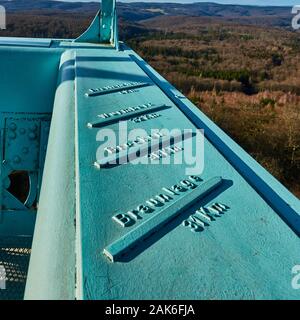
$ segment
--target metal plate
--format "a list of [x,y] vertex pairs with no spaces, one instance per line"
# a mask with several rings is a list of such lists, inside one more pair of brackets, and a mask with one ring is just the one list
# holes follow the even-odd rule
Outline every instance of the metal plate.
[[[243,299],[297,298],[298,294],[291,286],[291,269],[299,257],[299,238],[250,184],[230,163],[206,137],[204,141],[204,170],[200,176],[199,187],[192,191],[185,193],[182,183],[190,178],[186,163],[167,165],[157,160],[155,165],[127,163],[109,167],[94,166],[98,152],[105,142],[99,132],[103,129],[110,130],[118,134],[124,130],[142,128],[149,138],[152,129],[190,129],[195,132],[199,128],[187,118],[174,102],[155,84],[127,91],[122,94],[117,91],[91,97],[85,96],[89,88],[115,87],[125,83],[137,82],[146,83],[153,81],[130,57],[126,52],[105,49],[96,51],[76,50],[76,172],[78,193],[77,202],[77,297],[88,299]],[[126,117],[126,128],[121,126],[118,111],[148,103],[155,105],[168,105],[169,109],[157,110],[159,116],[135,122],[130,116]],[[119,117],[118,121],[107,122],[97,126],[95,121],[99,116],[115,112]],[[130,138],[117,143],[117,149],[124,151],[131,148]],[[170,198],[175,191],[183,193],[174,204]],[[106,141],[106,148],[114,154],[116,146]],[[175,156],[159,150],[158,155],[166,159]],[[212,181],[219,182],[212,189],[207,187]]]

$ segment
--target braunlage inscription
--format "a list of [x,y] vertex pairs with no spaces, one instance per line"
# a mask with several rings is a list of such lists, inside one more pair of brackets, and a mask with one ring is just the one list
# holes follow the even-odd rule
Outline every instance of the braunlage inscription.
[[[114,262],[120,259],[130,251],[138,246],[141,247],[141,243],[158,232],[159,230],[163,228],[172,220],[200,200],[204,198],[209,194],[214,191],[221,185],[223,180],[222,177],[215,177],[199,184],[194,180],[200,179],[199,177],[189,176],[188,178],[181,181],[176,185],[168,188],[164,188],[165,193],[160,193],[150,199],[146,200],[146,203],[140,205],[135,209],[123,214],[112,218],[124,227],[134,224],[138,219],[142,219],[150,213],[149,218],[144,220],[136,226],[130,229],[129,232],[106,247],[103,251],[104,255],[111,261]],[[182,193],[186,194],[181,197],[177,197]]]
[[201,182],[203,180],[198,176],[190,176],[186,179],[182,179],[179,183],[167,188],[163,187],[161,192],[145,201],[145,203],[139,205],[135,208],[124,213],[120,213],[112,217],[113,221],[123,227],[127,227],[131,226],[144,217],[149,214],[162,207],[167,203],[174,200],[179,196],[189,190],[193,189],[197,187],[197,183]]

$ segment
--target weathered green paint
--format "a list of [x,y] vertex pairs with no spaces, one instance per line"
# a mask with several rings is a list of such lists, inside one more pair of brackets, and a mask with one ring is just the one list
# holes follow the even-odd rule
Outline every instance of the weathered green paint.
[[[218,150],[224,147],[220,144],[214,145],[206,138],[205,143],[205,169],[201,177],[205,181],[215,176],[220,176],[227,181],[223,188],[201,201],[172,225],[156,235],[153,239],[125,257],[123,262],[111,263],[102,255],[103,248],[125,235],[134,225],[126,230],[118,227],[111,219],[115,214],[126,212],[143,203],[163,188],[176,183],[185,177],[185,165],[167,166],[124,165],[98,171],[91,165],[94,161],[97,147],[96,136],[97,131],[86,130],[86,123],[95,118],[100,113],[119,110],[126,106],[139,104],[150,101],[156,104],[163,103],[173,108],[161,112],[162,117],[144,123],[142,127],[149,131],[152,127],[163,128],[196,128],[194,124],[184,116],[181,110],[155,85],[144,88],[135,93],[122,96],[115,94],[85,98],[86,89],[118,84],[124,81],[152,81],[147,76],[130,57],[131,51],[94,51],[93,70],[83,76],[80,71],[87,68],[92,53],[85,51],[77,51],[76,71],[77,104],[78,170],[76,174],[78,178],[79,197],[77,201],[80,218],[80,255],[79,298],[87,299],[176,298],[268,298],[299,298],[299,293],[291,287],[291,269],[299,257],[299,238],[287,225],[264,199],[264,189],[258,185],[254,189],[237,169],[244,169],[237,163],[233,166]],[[221,218],[214,221],[202,233],[192,233],[180,223],[200,206],[211,204],[212,201],[222,203],[230,207]],[[296,213],[299,214],[299,202],[291,194],[288,201],[295,204]],[[260,166],[251,160],[252,165],[247,169],[256,171],[259,176]],[[231,141],[226,135],[220,131],[219,140]],[[193,120],[205,120],[203,113],[199,112]],[[248,155],[238,152],[244,161],[250,161]],[[113,124],[108,127],[117,130],[117,125]],[[95,74],[101,74],[102,78],[94,78]],[[279,193],[285,188],[281,187],[275,190]],[[136,125],[129,123],[130,129]],[[297,219],[293,226],[297,228]]]
[[156,213],[120,238],[116,241],[105,248],[103,252],[112,262],[117,261],[132,248],[139,245],[152,234],[160,231],[160,229],[164,229],[169,222],[181,213],[185,211],[195,203],[197,203],[219,186],[222,184],[222,177],[217,177],[209,180],[196,187],[185,196],[178,199],[180,201],[171,202],[171,204]]

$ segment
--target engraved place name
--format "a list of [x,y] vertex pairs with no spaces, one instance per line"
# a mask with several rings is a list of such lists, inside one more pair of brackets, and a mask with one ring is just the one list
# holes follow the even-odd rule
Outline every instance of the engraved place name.
[[184,151],[183,150],[183,148],[179,146],[172,146],[170,147],[162,148],[156,151],[155,151],[148,155],[148,156],[152,162],[153,161],[168,157],[169,156],[178,152]]
[[182,179],[179,183],[167,188],[163,187],[161,192],[147,200],[143,204],[139,204],[136,208],[131,210],[126,213],[122,213],[115,215],[111,219],[124,228],[131,226],[140,220],[146,215],[146,216],[153,212],[157,209],[159,209],[170,202],[175,200],[183,194],[189,190],[195,189],[202,180],[199,176],[190,176],[186,179]]
[[132,141],[129,141],[123,144],[119,145],[115,147],[106,147],[104,150],[111,154],[114,154],[128,149],[129,148],[134,147],[138,145],[148,144],[150,142],[161,139],[161,138],[166,136],[166,135],[160,132],[155,133],[144,137],[136,137],[136,139]]
[[211,222],[215,220],[215,218],[220,218],[222,213],[223,215],[229,208],[229,207],[221,203],[214,203],[209,206],[201,207],[197,210],[196,210],[194,214],[190,215],[188,219],[184,220],[182,223],[183,226],[189,228],[190,231],[195,232],[199,232],[204,230],[206,226],[209,226]]
[[94,163],[95,167],[99,169],[106,166],[115,165],[125,164],[140,158],[147,156],[153,152],[160,150],[161,148],[165,148],[189,138],[193,137],[193,132],[180,133],[180,132],[173,135],[166,135],[160,132],[158,132],[151,135],[144,137],[138,137],[133,141],[129,141],[121,145],[111,147],[107,147],[103,150],[109,154],[99,159]]
[[161,114],[153,113],[152,114],[148,114],[144,115],[131,119],[130,120],[136,123],[138,123],[150,120],[155,119],[161,116]]
[[[131,118],[136,119],[141,118],[142,122],[142,117],[137,117],[142,115],[147,116],[145,114],[164,109],[170,108],[170,106],[164,105],[155,105],[151,103],[147,103],[147,104],[125,108],[119,110],[101,114],[96,117],[100,118],[100,119],[93,122],[90,122],[86,125],[90,128],[94,128],[94,127],[98,128],[101,127],[121,121],[124,121]],[[135,122],[140,122],[140,121],[136,120]],[[149,114],[149,118],[150,120],[150,116]]]
[[[181,185],[177,186],[180,188],[163,188],[168,190],[168,194],[164,193],[165,197],[158,195],[146,201],[147,204],[138,206],[134,213],[145,214],[153,212],[157,207],[164,206],[149,218],[138,225],[126,234],[105,248],[103,252],[106,257],[113,262],[118,260],[130,250],[159,230],[177,216],[201,199],[209,194],[222,184],[222,177],[215,177],[200,184],[190,181],[194,187],[193,188],[189,188],[183,197],[178,197],[177,201],[173,198],[182,192],[182,188],[186,188]],[[138,215],[136,215],[136,219],[138,219]]]
[[123,91],[127,92],[126,91],[144,87],[152,85],[150,83],[142,82],[127,82],[121,84],[113,85],[97,88],[93,88],[89,89],[87,93],[85,95],[89,97],[103,95],[107,94],[116,93],[118,92],[122,94],[124,93]]
[[158,107],[151,103],[147,103],[141,105],[124,108],[120,110],[107,113],[105,113],[97,115],[97,117],[104,119],[115,117],[117,117],[128,114],[128,113],[132,116],[136,115],[136,112],[142,111],[143,113],[144,109],[150,109],[151,111],[154,110],[150,108],[154,107]]
[[118,93],[125,95],[126,94],[135,93],[139,91],[136,89],[126,89],[128,90],[123,90]]

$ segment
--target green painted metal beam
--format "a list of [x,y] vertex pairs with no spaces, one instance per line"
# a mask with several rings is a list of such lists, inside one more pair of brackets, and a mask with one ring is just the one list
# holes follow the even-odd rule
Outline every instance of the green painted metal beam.
[[118,40],[117,21],[116,4],[116,0],[102,0],[101,10],[97,14],[93,21],[87,30],[80,36],[74,42],[87,42],[96,43],[109,44],[113,45],[118,49]]

